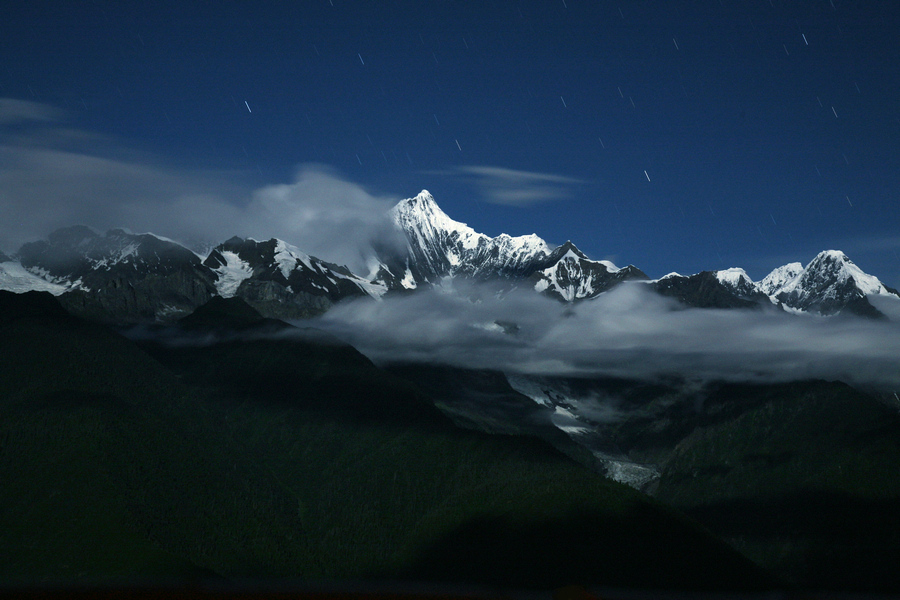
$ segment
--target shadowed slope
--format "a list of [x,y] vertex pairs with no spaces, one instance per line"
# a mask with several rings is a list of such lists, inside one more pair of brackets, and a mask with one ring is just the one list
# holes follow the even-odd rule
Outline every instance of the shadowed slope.
[[[312,342],[309,338],[219,342],[180,347],[152,346],[162,365],[121,335],[61,314],[49,305],[32,315],[0,320],[0,358],[16,367],[4,373],[0,403],[0,475],[6,492],[0,497],[0,581],[30,583],[45,581],[67,584],[219,577],[310,581],[423,579],[511,586],[559,587],[573,581],[643,587],[650,582],[690,589],[758,588],[768,581],[747,562],[689,522],[634,491],[595,476],[537,440],[460,431],[414,390],[379,370],[349,346]],[[515,564],[473,561],[479,551],[524,557]],[[647,579],[646,563],[674,576]],[[612,575],[604,566],[615,561],[625,569]],[[3,302],[30,302],[32,297],[2,298]],[[562,531],[562,542],[544,547]],[[565,543],[566,536],[581,536],[578,543]],[[723,574],[710,579],[710,568]]]

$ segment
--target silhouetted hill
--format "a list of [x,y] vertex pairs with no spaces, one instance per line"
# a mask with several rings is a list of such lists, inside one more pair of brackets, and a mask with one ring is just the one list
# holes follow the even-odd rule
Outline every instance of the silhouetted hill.
[[[538,440],[458,430],[416,390],[381,371],[349,346],[323,342],[310,332],[296,337],[167,345],[145,342],[150,352],[106,328],[61,314],[43,295],[17,317],[0,320],[0,477],[4,490],[0,497],[0,582],[76,585],[118,582],[183,581],[214,578],[280,581],[427,580],[521,586],[523,572],[528,585],[549,589],[577,581],[637,587],[663,585],[689,589],[760,589],[772,580],[693,523],[628,488],[596,476]],[[521,557],[514,563],[476,560],[480,554]]]
[[274,333],[281,330],[293,328],[289,324],[277,319],[263,317],[259,312],[242,299],[237,297],[227,298],[220,296],[214,296],[207,302],[199,307],[190,314],[178,320],[178,324],[187,331],[200,332],[246,333],[251,331],[259,334]]

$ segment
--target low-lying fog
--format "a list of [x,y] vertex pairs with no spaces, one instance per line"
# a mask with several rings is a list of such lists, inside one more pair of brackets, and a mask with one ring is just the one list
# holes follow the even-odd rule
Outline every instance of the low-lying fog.
[[[645,283],[623,284],[593,300],[567,305],[538,295],[528,288],[501,294],[495,289],[454,282],[450,288],[430,290],[375,302],[364,300],[342,303],[314,321],[301,323],[322,329],[355,346],[376,363],[411,362],[441,363],[460,367],[497,369],[520,374],[644,378],[674,375],[695,379],[766,382],[817,378],[900,391],[900,323],[842,316],[829,318],[786,314],[777,310],[693,309],[652,292]],[[896,312],[892,303],[884,312]]]

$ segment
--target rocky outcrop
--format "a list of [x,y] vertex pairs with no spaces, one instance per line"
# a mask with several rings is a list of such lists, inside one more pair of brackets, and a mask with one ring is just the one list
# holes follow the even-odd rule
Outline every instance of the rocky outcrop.
[[241,283],[235,296],[243,300],[262,314],[268,317],[282,319],[301,319],[315,316],[325,313],[334,303],[325,295],[315,295],[303,291],[297,292],[289,291],[288,287],[271,280],[248,279]]

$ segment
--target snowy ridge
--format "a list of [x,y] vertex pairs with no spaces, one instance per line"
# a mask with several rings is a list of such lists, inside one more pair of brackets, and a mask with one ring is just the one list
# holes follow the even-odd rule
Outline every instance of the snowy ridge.
[[776,289],[774,294],[789,293],[801,290],[806,290],[816,287],[828,286],[823,292],[826,297],[833,297],[835,293],[834,287],[852,282],[863,295],[882,294],[889,293],[883,284],[875,277],[865,273],[848,258],[842,251],[829,250],[821,253],[814,258],[805,269]]
[[610,261],[606,260],[600,260],[599,263],[605,266],[610,273],[616,273],[621,270],[620,268]]
[[[564,254],[556,264],[539,272],[541,278],[537,282],[534,287],[536,291],[548,291],[555,292],[565,301],[570,302],[580,299],[589,298],[597,295],[597,274],[596,269],[585,268],[581,263],[584,259],[570,250]],[[601,263],[597,262],[593,264],[607,268]]]
[[64,291],[81,290],[85,292],[104,288],[113,281],[120,282],[135,279],[141,279],[152,273],[159,276],[167,276],[199,267],[200,261],[193,253],[176,243],[150,233],[132,234],[123,229],[113,229],[102,235],[87,227],[75,226],[54,231],[46,241],[27,243],[22,246],[18,255],[21,266],[29,273],[35,277],[33,289],[39,289],[43,285],[39,281],[62,286]]
[[372,298],[377,299],[381,299],[388,290],[387,286],[380,282],[370,281],[355,275],[351,273],[345,274],[338,272],[334,272],[333,277],[338,280],[343,279],[351,282]]
[[478,233],[464,223],[454,221],[440,209],[433,197],[427,190],[422,190],[417,196],[400,202],[392,210],[392,215],[396,224],[405,231],[413,231],[422,246],[427,242],[435,239],[443,233],[452,233],[459,242],[462,248],[468,250],[474,249],[481,243],[490,239],[486,235]]
[[[652,282],[632,264],[621,269],[608,260],[592,261],[569,241],[554,249],[537,235],[489,237],[445,214],[427,190],[400,202],[388,213],[401,236],[401,244],[386,243],[367,258],[368,277],[361,277],[345,268],[306,254],[286,241],[275,239],[260,241],[235,237],[213,248],[204,259],[172,240],[150,233],[135,234],[120,228],[101,234],[85,226],[68,227],[51,233],[46,240],[23,244],[14,260],[0,254],[0,288],[19,291],[44,290],[59,295],[75,290],[121,294],[120,313],[139,305],[141,311],[162,310],[163,302],[187,312],[212,294],[241,297],[268,315],[294,319],[322,313],[344,298],[363,296],[379,299],[389,291],[408,292],[424,287],[448,284],[455,277],[504,282],[504,286],[526,285],[538,292],[569,303],[593,298],[625,281],[646,281],[658,292],[690,306],[717,308],[748,308],[761,304],[775,304],[792,313],[836,314],[844,310],[877,318],[886,316],[867,299],[878,297],[900,298],[898,294],[858,267],[843,253],[834,249],[820,253],[805,267],[795,262],[777,268],[756,283],[740,268],[706,271],[687,277],[674,272]],[[102,298],[77,302],[97,302],[103,311],[115,305]],[[147,297],[137,302],[137,288]]]
[[529,279],[535,290],[569,302],[594,297],[619,282],[629,279],[646,279],[645,275],[632,266],[621,269],[609,261],[592,261],[570,242],[553,250],[543,239],[534,234],[515,237],[503,233],[493,238],[475,231],[467,225],[453,220],[444,213],[427,190],[423,190],[416,197],[401,201],[392,210],[393,221],[406,240],[407,252],[405,257],[383,257],[378,263],[384,267],[380,280],[393,289],[411,289],[422,284],[439,284],[447,278],[464,277],[479,279]]
[[717,280],[726,288],[739,297],[751,297],[757,294],[767,296],[772,303],[779,304],[787,311],[795,313],[812,312],[823,315],[837,314],[848,305],[874,295],[895,295],[875,277],[864,272],[841,251],[829,250],[819,253],[805,268],[798,262],[790,263],[775,269],[760,281],[754,283],[742,269],[729,269],[715,272]]
[[284,300],[295,300],[299,294],[327,298],[327,302],[335,302],[346,296],[363,295],[379,298],[388,290],[383,284],[372,282],[353,274],[346,268],[324,262],[303,252],[298,248],[282,240],[274,238],[266,241],[234,237],[213,249],[203,264],[214,272],[217,278],[215,284],[219,294],[226,297],[240,296],[249,301],[262,301],[256,297],[260,294],[270,299],[274,294]]
[[649,283],[654,283],[668,279],[675,278],[680,278],[684,277],[684,276],[677,272],[673,271],[656,280],[649,281],[651,282]]
[[744,269],[740,268],[728,268],[730,269],[720,270],[714,273],[716,280],[735,295],[743,299],[750,299],[761,295],[758,285],[751,279]]

